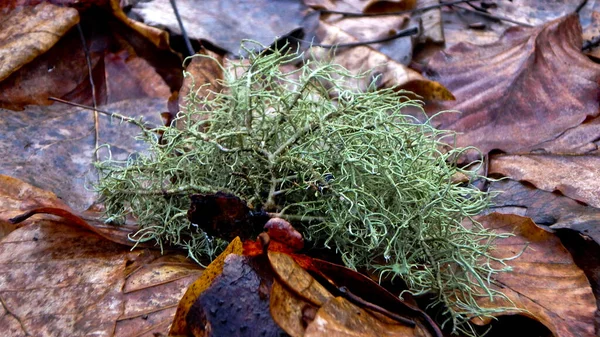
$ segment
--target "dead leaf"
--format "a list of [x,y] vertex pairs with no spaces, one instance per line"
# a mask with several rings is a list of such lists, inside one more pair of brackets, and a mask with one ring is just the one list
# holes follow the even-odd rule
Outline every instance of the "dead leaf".
[[125,284],[123,288],[124,297],[123,304],[123,315],[117,320],[114,336],[130,336],[151,335],[157,332],[166,333],[171,325],[179,302],[187,286],[203,272],[201,267],[181,254],[169,254],[161,256],[156,251],[151,254],[147,254],[148,258],[132,263],[127,267]]
[[[218,47],[235,54],[245,54],[240,48],[241,40],[246,39],[253,40],[267,46],[273,43],[276,39],[302,27],[303,22],[307,8],[300,1],[278,1],[277,6],[273,6],[272,2],[264,0],[256,0],[251,3],[246,2],[213,0],[204,2],[202,6],[197,6],[196,1],[186,0],[179,0],[177,4],[178,10],[181,15],[184,26],[190,38],[198,40],[205,40]],[[179,25],[168,0],[156,0],[145,2],[139,2],[132,8],[132,12],[140,16],[146,24],[152,26],[165,27],[172,32],[181,35]]]
[[270,312],[273,319],[286,333],[293,337],[301,337],[305,335],[306,326],[315,318],[311,317],[310,313],[315,312],[316,314],[317,307],[302,298],[291,292],[277,280],[274,280],[270,295]]
[[600,245],[600,210],[590,206],[586,206],[572,199],[559,194],[545,191],[508,179],[491,182],[490,191],[499,192],[493,199],[492,211],[530,217],[537,225],[546,226],[553,230],[560,229],[570,229],[592,239]]
[[190,310],[187,316],[187,324],[193,336],[268,336],[277,337],[282,335],[283,331],[273,320],[269,312],[269,298],[270,290],[273,280],[273,275],[264,256],[252,257],[229,254],[225,259],[222,273],[214,280],[209,288],[202,292]]
[[517,3],[508,1],[497,2],[496,6],[489,9],[489,13],[502,17],[529,24],[533,26],[541,25],[553,20],[566,16],[574,12],[581,3],[579,0],[570,0],[545,3],[541,7],[539,2],[535,0],[522,0]]
[[[93,168],[95,157],[94,114],[86,110],[55,105],[48,107],[28,107],[25,114],[0,109],[3,116],[0,120],[0,154],[5,160],[0,168],[0,172],[23,180],[43,189],[54,191],[63,201],[78,211],[87,209],[97,198],[96,194],[85,186],[96,180]],[[113,158],[123,160],[133,153],[141,152],[148,146],[133,138],[140,131],[138,127],[100,114],[99,120],[100,132],[99,144],[110,144]],[[159,112],[167,110],[165,101],[161,99],[141,99],[124,101],[102,107],[104,110],[117,112],[133,118],[144,116],[144,120],[156,125],[162,123]],[[100,151],[101,156],[107,153]]]
[[340,297],[336,297],[328,301],[318,310],[314,319],[308,326],[304,335],[306,337],[319,337],[323,336],[334,337],[367,337],[418,336],[415,332],[413,328],[387,320],[382,317],[376,317],[370,313],[362,309],[345,299]]
[[[516,307],[527,311],[519,314],[531,317],[541,322],[558,337],[574,336],[594,336],[594,315],[597,309],[596,302],[589,283],[585,275],[575,264],[573,259],[558,238],[536,226],[530,219],[514,215],[494,213],[486,216],[477,217],[484,227],[502,232],[514,233],[514,236],[498,240],[493,254],[498,257],[507,258],[517,255],[524,250],[521,256],[507,262],[513,271],[495,274],[494,280],[502,285],[499,289],[513,302]],[[508,302],[498,297],[492,302],[482,298],[479,304],[488,307],[513,306]],[[509,310],[503,314],[514,314],[518,312]]]
[[[12,335],[55,336],[65,335],[76,336],[93,334],[110,335],[133,336],[132,332],[167,333],[163,320],[170,322],[179,298],[191,280],[197,276],[199,268],[189,263],[183,265],[182,259],[178,259],[178,263],[157,263],[155,259],[158,254],[143,250],[130,251],[129,247],[110,242],[91,232],[60,222],[49,220],[39,220],[12,232],[0,242],[0,326],[8,326]],[[148,279],[147,268],[151,270],[155,277]],[[151,317],[145,324],[143,318],[147,313]],[[126,326],[137,319],[138,324]],[[132,270],[133,266],[141,267],[138,271]],[[161,316],[162,320],[154,320]]]
[[[410,90],[427,99],[446,100],[455,98],[444,86],[436,82],[425,79],[421,74],[396,62],[392,61],[384,55],[366,46],[358,46],[337,51],[332,61],[345,67],[355,73],[358,73],[373,69],[373,76],[380,75],[376,85],[379,87],[388,88],[395,87]],[[336,27],[323,22],[321,22],[317,31],[321,44],[333,45],[341,43],[357,42],[357,40],[343,31]],[[318,48],[313,48],[313,54],[319,58],[327,59],[326,51]],[[359,88],[366,89],[372,81],[367,78],[360,84]]]
[[313,277],[305,270],[298,265],[291,256],[285,253],[273,252],[269,251],[268,254],[269,260],[273,269],[278,276],[280,280],[284,280],[286,286],[296,294],[315,306],[321,306],[333,297],[322,285],[314,281]]
[[[431,78],[440,82],[455,94],[457,101],[427,105],[426,109],[431,113],[451,109],[461,111],[461,114],[447,113],[436,117],[433,122],[443,129],[450,129],[460,132],[457,139],[457,146],[475,145],[484,153],[497,149],[507,152],[530,151],[537,148],[539,144],[555,138],[567,130],[580,124],[589,116],[598,116],[598,105],[600,66],[592,62],[581,53],[581,28],[575,14],[533,29],[510,28],[497,43],[484,46],[477,46],[464,43],[455,46],[433,57],[429,65]],[[553,123],[540,123],[540,120],[551,121]],[[473,152],[472,157],[479,156]]]
[[[416,18],[421,20],[423,32],[419,35],[419,39],[421,43],[433,42],[434,43],[445,43],[444,32],[444,28],[442,22],[442,16],[440,8],[436,8],[418,14]],[[418,3],[418,7],[421,8],[427,7],[439,4],[438,0],[420,0]]]
[[41,207],[68,207],[52,193],[25,183],[18,179],[4,175],[0,175],[0,240],[14,230],[31,222],[31,220],[18,224],[12,223],[10,219],[19,215],[23,214],[26,210]]
[[6,19],[0,20],[0,58],[2,62],[0,66],[0,82],[6,78],[12,73],[50,49],[72,27],[79,22],[79,16],[76,9],[59,6],[44,2],[35,6],[14,8],[10,13],[4,13]]
[[600,208],[600,167],[600,157],[594,156],[570,156],[532,155],[503,155],[493,156],[490,162],[489,172],[503,175],[515,180],[526,181],[543,190],[552,192],[557,190],[567,196],[595,207]]
[[[583,32],[582,37],[585,42],[591,42],[596,39],[600,36],[600,12],[592,11],[589,24],[583,28]],[[600,57],[600,48],[596,47],[589,49],[583,51],[587,54],[586,55],[599,59]]]
[[177,310],[173,323],[170,330],[169,335],[187,335],[189,331],[186,322],[186,318],[193,304],[202,293],[211,286],[212,282],[223,272],[226,257],[231,254],[242,255],[242,243],[239,238],[235,238],[227,247],[204,271],[200,277],[191,284],[180,301]]

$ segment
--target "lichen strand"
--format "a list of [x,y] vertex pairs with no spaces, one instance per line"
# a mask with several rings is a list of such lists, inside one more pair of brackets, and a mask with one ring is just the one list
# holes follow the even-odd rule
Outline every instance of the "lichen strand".
[[[382,278],[404,280],[413,294],[434,293],[437,297],[436,304],[445,303],[447,322],[453,322],[454,329],[470,329],[465,323],[469,317],[492,314],[493,310],[479,307],[476,302],[478,296],[499,296],[489,285],[490,276],[502,270],[503,261],[491,256],[492,243],[499,235],[486,230],[473,220],[468,227],[460,223],[488,207],[489,195],[468,185],[453,183],[452,177],[458,172],[474,178],[480,178],[456,165],[456,160],[465,149],[450,147],[454,134],[439,130],[402,113],[403,108],[421,109],[420,102],[408,99],[401,91],[389,89],[358,92],[349,85],[355,78],[338,65],[305,61],[295,72],[284,73],[281,66],[303,62],[300,56],[273,52],[260,55],[251,52],[248,60],[224,71],[228,76],[222,83],[226,89],[207,98],[200,97],[194,89],[187,99],[187,109],[177,117],[183,127],[165,127],[153,132],[143,131],[141,136],[150,146],[149,152],[123,163],[108,160],[97,165],[104,177],[96,188],[103,195],[109,221],[119,221],[132,214],[142,229],[132,238],[140,242],[154,240],[163,245],[187,246],[190,256],[198,261],[201,256],[213,256],[220,246],[219,241],[208,237],[186,219],[190,194],[222,191],[237,195],[253,207],[290,220],[315,244],[335,248],[349,267],[365,267],[378,272]],[[158,142],[157,131],[163,135]]]

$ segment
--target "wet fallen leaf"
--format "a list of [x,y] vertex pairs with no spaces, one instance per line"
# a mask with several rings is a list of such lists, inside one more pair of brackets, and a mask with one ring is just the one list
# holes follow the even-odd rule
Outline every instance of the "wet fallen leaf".
[[[508,152],[535,150],[539,144],[555,138],[565,131],[578,125],[588,117],[598,115],[598,104],[600,65],[594,63],[581,53],[581,29],[576,15],[566,17],[532,29],[510,28],[497,43],[483,46],[478,46],[462,43],[436,55],[429,64],[429,74],[431,79],[439,81],[455,94],[457,101],[426,105],[426,109],[431,112],[449,109],[459,110],[461,114],[447,113],[439,116],[432,121],[442,128],[458,131],[457,146],[475,145],[484,153],[497,149]],[[552,120],[552,123],[540,123],[540,120]],[[473,153],[472,158],[480,155]]]
[[156,259],[159,253],[140,249],[133,251],[128,247],[108,241],[93,233],[59,221],[39,220],[16,230],[0,241],[0,325],[7,328],[2,330],[10,336],[30,335],[34,336],[87,335],[92,334],[126,336],[147,333],[166,333],[179,298],[191,280],[197,277],[199,270],[193,263],[185,262],[181,256],[167,261],[163,258]]
[[278,276],[280,280],[284,280],[286,284],[296,295],[301,297],[310,303],[316,306],[321,306],[334,297],[322,285],[315,281],[313,277],[305,270],[298,265],[290,255],[284,253],[274,252],[268,252],[269,261],[274,271]]
[[189,331],[186,321],[186,318],[193,304],[202,293],[211,286],[212,282],[223,272],[226,257],[231,254],[242,255],[242,243],[239,238],[235,238],[221,254],[206,268],[201,276],[191,284],[180,301],[177,310],[173,323],[170,330],[169,335],[174,336],[183,335],[187,335]]
[[[202,6],[197,6],[196,2],[188,0],[177,1],[178,10],[181,15],[184,26],[191,39],[204,40],[229,52],[236,54],[240,51],[240,44],[243,39],[251,39],[267,46],[273,43],[276,39],[302,27],[306,8],[301,2],[291,0],[279,1],[275,7],[270,1],[256,0],[251,3],[243,1],[224,1],[214,0],[204,2]],[[172,32],[181,35],[180,28],[172,9],[170,2],[166,0],[155,0],[146,2],[139,2],[133,7],[132,12],[140,16],[146,24],[153,26],[166,27]]]
[[18,179],[4,175],[0,175],[0,240],[14,230],[31,222],[31,219],[17,225],[9,220],[22,214],[27,210],[42,207],[68,207],[63,201],[59,199],[52,193],[26,183]]
[[489,172],[503,175],[515,180],[526,181],[543,190],[550,191],[559,191],[567,196],[595,207],[600,208],[600,167],[600,157],[594,156],[570,156],[532,155],[503,155],[493,156],[490,162]]
[[592,239],[600,245],[600,210],[590,206],[586,206],[572,199],[557,193],[552,193],[508,179],[492,182],[489,189],[499,193],[494,197],[492,210],[497,212],[521,215],[531,218],[538,225],[547,226],[551,229],[570,229]]
[[510,1],[504,2],[505,1],[497,2],[497,5],[489,9],[489,13],[502,17],[505,17],[516,21],[526,23],[534,26],[541,25],[548,22],[573,13],[582,2],[578,0],[568,0],[556,2],[540,4],[537,0],[521,0],[518,4]]
[[292,292],[278,281],[274,280],[270,295],[270,312],[273,319],[286,333],[293,337],[305,336],[306,327],[315,316],[310,314],[316,313],[318,307]]
[[399,324],[388,319],[384,316],[376,316],[357,306],[342,297],[337,297],[330,300],[326,303],[318,310],[314,319],[306,328],[305,337],[319,337],[323,336],[334,337],[364,337],[423,336],[415,333],[414,329],[405,325]]
[[[539,228],[528,218],[512,215],[495,213],[477,218],[485,227],[502,232],[514,233],[514,236],[498,240],[496,248],[493,253],[496,257],[508,258],[523,252],[521,256],[507,262],[513,271],[496,274],[493,279],[501,285],[499,289],[513,302],[515,307],[527,311],[523,312],[508,310],[504,314],[519,314],[531,317],[541,322],[557,336],[594,336],[594,317],[596,310],[596,301],[587,278],[575,264],[572,257],[556,236]],[[497,297],[493,302],[481,298],[480,305],[496,308],[502,306],[513,307],[512,303]]]
[[2,62],[0,66],[0,82],[12,73],[53,47],[65,33],[79,21],[79,16],[76,9],[54,5],[47,2],[43,2],[35,6],[29,7],[18,7],[7,13],[3,13],[5,19],[0,21],[0,58]]
[[[395,87],[410,90],[427,99],[446,100],[455,98],[444,86],[437,82],[425,79],[422,75],[415,71],[389,59],[388,57],[377,51],[366,46],[357,46],[359,47],[348,48],[337,51],[332,61],[349,69],[356,73],[373,69],[373,76],[380,75],[377,81],[377,86],[387,88]],[[322,44],[333,45],[341,43],[346,43],[357,42],[357,40],[340,29],[327,23],[321,22],[317,30],[317,34]],[[321,58],[326,58],[329,51],[317,48],[314,48],[313,54]],[[367,78],[360,84],[360,88],[365,89],[370,85],[372,79]]]
[[229,254],[225,259],[222,273],[214,280],[209,288],[202,292],[190,310],[187,316],[187,325],[193,336],[213,336],[217,337],[224,336],[281,336],[283,332],[279,326],[273,321],[269,311],[269,294],[273,279],[272,273],[264,256],[252,257]]
[[154,335],[158,332],[166,334],[173,321],[177,306],[187,286],[196,279],[204,271],[198,264],[188,259],[182,254],[169,254],[161,256],[156,251],[148,254],[146,259],[141,259],[127,266],[125,283],[123,289],[124,296],[123,313],[118,319],[114,336],[131,336]]
[[[94,113],[86,110],[55,105],[48,107],[28,107],[25,114],[0,109],[2,116],[0,120],[0,155],[5,158],[0,172],[23,180],[43,189],[54,191],[63,201],[78,211],[87,209],[97,197],[93,191],[86,187],[96,179],[92,170],[95,158]],[[101,114],[99,118],[100,135],[99,144],[110,144],[113,158],[124,160],[129,154],[143,151],[147,146],[133,138],[139,132],[139,128]],[[167,110],[165,101],[161,99],[143,99],[123,101],[103,107],[103,110],[112,111],[134,118],[142,116],[150,123],[160,125],[161,121],[159,112]],[[101,157],[107,153],[100,150]]]

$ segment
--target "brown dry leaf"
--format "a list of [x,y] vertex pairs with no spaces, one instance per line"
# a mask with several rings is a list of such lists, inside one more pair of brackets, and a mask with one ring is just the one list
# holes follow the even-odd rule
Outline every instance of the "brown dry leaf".
[[140,22],[134,20],[128,17],[123,11],[121,7],[121,0],[110,0],[110,5],[113,15],[122,22],[126,25],[134,30],[145,38],[158,48],[162,50],[170,50],[169,34],[165,31],[157,28],[146,25]]
[[159,98],[166,101],[171,94],[170,90],[164,80],[148,62],[142,58],[132,55],[126,50],[122,50],[116,53],[107,53],[104,58],[107,104],[127,100],[149,98]]
[[225,258],[230,254],[242,255],[243,250],[242,243],[239,238],[235,238],[217,258],[210,263],[208,267],[204,270],[203,274],[191,284],[180,301],[178,305],[177,311],[170,330],[169,335],[173,336],[182,335],[187,335],[189,331],[187,326],[186,319],[190,309],[199,296],[207,289],[210,287],[215,278],[223,272],[223,268],[225,264]]
[[[358,73],[373,69],[375,75],[380,75],[377,83],[378,87],[388,88],[393,87],[410,90],[427,99],[440,100],[447,100],[454,99],[452,93],[439,83],[425,79],[422,75],[415,71],[389,59],[387,56],[366,46],[356,47],[338,50],[332,61],[345,67],[355,73]],[[341,43],[358,42],[355,38],[349,35],[337,27],[321,22],[317,30],[317,34],[322,44],[334,45]],[[321,58],[326,58],[327,51],[320,48],[313,48],[314,55]],[[360,85],[362,89],[366,89],[370,83],[371,79],[366,79]]]
[[[419,14],[416,18],[420,19],[422,27],[423,32],[419,35],[419,39],[421,43],[431,42],[436,43],[445,43],[444,32],[444,28],[442,22],[441,8],[435,8]],[[418,0],[418,8],[428,7],[439,4],[439,0]]]
[[286,333],[293,337],[300,337],[305,335],[308,316],[312,313],[316,313],[317,307],[302,298],[291,292],[277,280],[275,279],[270,295],[270,312],[273,319]]
[[273,269],[280,279],[284,281],[286,286],[298,296],[299,296],[316,306],[321,306],[333,297],[320,283],[316,282],[312,276],[298,265],[290,255],[284,253],[269,251],[268,256],[270,262]]
[[532,155],[495,155],[490,161],[489,173],[500,174],[515,180],[526,181],[543,190],[552,192],[557,190],[569,197],[600,209],[600,163],[600,157],[587,155],[575,156]]
[[58,6],[44,2],[32,7],[18,7],[8,13],[4,13],[6,19],[0,20],[0,61],[0,82],[12,73],[50,49],[72,27],[79,22],[79,16],[76,9]]
[[[94,116],[92,112],[77,108],[65,108],[63,104],[47,107],[29,106],[24,114],[0,109],[2,116],[0,120],[0,157],[5,158],[0,170],[0,174],[5,174],[21,179],[41,188],[53,191],[66,203],[78,211],[87,209],[97,198],[96,194],[86,186],[95,180],[93,165],[95,158]],[[141,131],[138,127],[100,114],[99,118],[100,134],[99,144],[110,144],[113,158],[119,160],[125,160],[129,154],[145,151],[147,145],[132,138]],[[103,110],[117,112],[133,118],[143,116],[145,121],[159,126],[162,122],[159,112],[167,110],[166,103],[163,99],[143,99],[123,101],[105,106]],[[102,158],[106,153],[105,149],[100,152]]]
[[[80,36],[78,30],[74,29],[62,37],[53,47],[0,82],[0,107],[15,110],[22,110],[27,104],[48,105],[54,103],[46,98],[50,96],[60,97],[83,104],[92,104],[92,98],[88,67]],[[90,59],[93,79],[96,87],[97,102],[102,102],[105,96],[104,73],[101,51],[90,50]],[[100,36],[95,46],[100,46],[104,44]]]
[[148,258],[128,266],[126,280],[123,290],[124,296],[124,306],[123,313],[119,318],[115,330],[115,336],[156,336],[157,331],[166,334],[173,321],[177,306],[187,286],[195,280],[203,272],[201,267],[181,254],[170,254],[161,256],[157,253],[147,254]]
[[[63,222],[48,220],[40,220],[15,230],[0,242],[0,325],[7,328],[3,331],[11,336],[77,336],[95,334],[128,336],[167,332],[165,321],[170,322],[179,298],[189,283],[199,272],[196,266],[184,263],[182,258],[177,258],[178,263],[157,263],[155,259],[158,253],[142,250],[132,251],[127,247],[108,241],[95,234]],[[134,267],[142,268],[135,272]],[[146,313],[149,318],[144,320]]]
[[304,337],[320,337],[324,336],[333,337],[372,337],[423,336],[419,333],[415,333],[415,329],[390,320],[380,315],[376,316],[341,297],[337,297],[330,300],[319,308],[314,319],[307,327]]
[[[512,301],[517,308],[527,310],[518,314],[531,317],[541,322],[558,337],[594,336],[594,317],[596,310],[596,301],[587,278],[575,264],[570,254],[556,237],[538,227],[528,218],[512,215],[494,213],[489,215],[477,217],[484,227],[506,233],[512,233],[516,235],[498,240],[493,254],[498,257],[508,258],[523,252],[521,256],[506,263],[513,268],[511,272],[499,273],[494,276],[494,280],[502,285],[500,290]],[[481,298],[480,305],[490,307],[513,306],[509,302],[498,297],[492,302]],[[509,309],[504,314],[514,314],[519,312]]]
[[[534,150],[541,143],[554,139],[565,131],[580,124],[589,116],[596,116],[598,112],[600,65],[594,63],[581,53],[581,29],[576,14],[566,17],[532,29],[514,28],[507,31],[500,41],[491,45],[477,46],[462,43],[433,57],[429,65],[431,78],[442,83],[456,95],[457,101],[426,105],[426,109],[432,113],[442,110],[455,109],[463,113],[446,113],[433,120],[439,127],[458,131],[457,146],[475,145],[484,153],[497,149],[509,152]],[[540,123],[541,119],[553,123]]]
[[62,200],[58,199],[53,193],[38,188],[28,184],[18,179],[4,175],[0,175],[0,240],[14,230],[31,222],[31,219],[19,224],[13,224],[8,220],[22,214],[25,210],[40,207],[67,207]]

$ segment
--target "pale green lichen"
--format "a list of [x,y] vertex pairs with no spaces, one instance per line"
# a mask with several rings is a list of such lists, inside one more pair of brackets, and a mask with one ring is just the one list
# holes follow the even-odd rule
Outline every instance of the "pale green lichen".
[[[490,195],[467,184],[453,183],[453,176],[460,173],[475,179],[481,178],[457,165],[457,159],[466,149],[452,147],[453,133],[435,129],[427,120],[424,124],[401,112],[405,107],[421,110],[421,103],[410,99],[401,91],[391,89],[358,91],[348,85],[354,77],[339,65],[306,61],[297,55],[285,55],[276,50],[261,54],[251,52],[247,63],[234,65],[234,69],[224,69],[223,91],[202,98],[192,89],[185,108],[178,117],[179,128],[165,127],[140,133],[150,147],[148,154],[133,157],[126,162],[105,161],[98,164],[102,177],[97,189],[104,199],[108,220],[119,221],[132,214],[141,228],[132,239],[142,242],[154,240],[162,246],[166,244],[187,247],[191,257],[213,256],[221,245],[188,222],[189,194],[222,191],[237,195],[255,208],[288,219],[314,244],[334,248],[349,268],[363,267],[378,272],[381,277],[404,280],[413,294],[435,293],[435,304],[445,303],[447,317],[456,329],[465,329],[468,317],[493,314],[495,310],[482,308],[476,302],[478,298],[498,295],[490,286],[490,279],[504,263],[490,254],[493,242],[499,235],[483,228],[474,220],[466,227],[461,224],[489,206]],[[295,72],[283,72],[281,66],[302,63]]]

